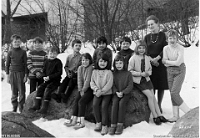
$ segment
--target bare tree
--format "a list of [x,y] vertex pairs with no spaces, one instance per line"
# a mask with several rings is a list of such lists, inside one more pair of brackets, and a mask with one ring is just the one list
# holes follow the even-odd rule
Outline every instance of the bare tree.
[[86,39],[90,39],[90,40],[94,39],[100,35],[103,35],[107,37],[109,44],[116,36],[117,35],[125,35],[126,31],[131,29],[125,25],[125,17],[126,17],[132,13],[131,8],[138,0],[114,0],[116,1],[110,0],[79,0],[79,3],[84,11],[83,13],[79,12],[73,7],[70,8],[80,17],[84,19],[84,25],[86,37]]
[[[79,24],[79,18],[74,13],[70,11],[70,7],[73,5],[77,6],[76,5],[76,4],[69,0],[51,0],[50,2],[50,6],[54,12],[59,18],[58,19],[59,22],[58,22],[54,24],[49,24],[47,31],[47,37],[52,38],[49,40],[53,41],[54,44],[56,41],[59,46],[61,42],[61,52],[63,52],[67,47],[70,43],[72,39],[77,37],[77,24]],[[55,29],[55,31],[52,31],[52,29]],[[56,39],[55,37],[56,35]],[[53,33],[55,34],[52,34]]]
[[21,2],[21,0],[18,0],[16,5],[12,11],[11,7],[11,3],[10,0],[6,0],[6,9],[7,13],[4,13],[2,10],[2,13],[5,18],[5,26],[4,26],[5,28],[3,40],[3,45],[4,43],[8,43],[10,42],[10,38],[12,33],[11,22],[11,20],[13,16],[17,10],[19,5]]
[[[46,1],[49,3],[46,3],[42,0],[34,0],[30,2],[29,0],[25,0],[26,4],[24,5],[20,5],[24,11],[25,10],[29,15],[31,15],[39,12],[44,13],[48,12],[48,21],[46,24],[46,37],[51,44],[61,48],[61,52],[63,52],[67,47],[70,43],[72,39],[78,37],[82,37],[80,33],[77,32],[81,29],[78,28],[79,21],[79,18],[72,12],[70,10],[69,6],[72,6],[72,4],[74,8],[76,4],[75,1],[67,0],[52,0]],[[37,7],[37,10],[34,9]]]

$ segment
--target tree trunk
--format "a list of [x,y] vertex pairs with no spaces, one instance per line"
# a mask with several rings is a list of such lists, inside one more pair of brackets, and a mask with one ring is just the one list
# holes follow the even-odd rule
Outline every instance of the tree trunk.
[[10,43],[10,38],[12,33],[11,30],[11,20],[10,22],[11,18],[11,9],[10,0],[5,1],[8,3],[6,3],[7,5],[7,15],[5,17],[5,31],[4,36],[3,43]]

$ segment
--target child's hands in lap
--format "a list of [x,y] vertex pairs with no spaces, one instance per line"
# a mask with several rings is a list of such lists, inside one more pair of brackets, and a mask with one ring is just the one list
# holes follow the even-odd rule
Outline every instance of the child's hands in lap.
[[101,95],[101,90],[97,90],[96,95],[98,97],[102,96]]
[[120,98],[124,97],[123,96],[123,93],[121,92],[116,92],[117,96]]

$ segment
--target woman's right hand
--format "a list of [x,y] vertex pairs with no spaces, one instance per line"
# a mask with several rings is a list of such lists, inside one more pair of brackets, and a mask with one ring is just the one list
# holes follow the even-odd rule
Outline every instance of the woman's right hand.
[[159,65],[158,61],[154,60],[152,60],[151,64],[154,66],[158,67]]

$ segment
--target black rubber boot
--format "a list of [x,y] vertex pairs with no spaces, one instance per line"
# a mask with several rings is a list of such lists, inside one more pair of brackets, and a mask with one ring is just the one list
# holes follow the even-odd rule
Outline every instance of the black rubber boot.
[[19,105],[19,112],[22,113],[24,105],[23,107],[23,105]]
[[13,108],[12,112],[17,112],[17,107],[19,106],[13,106]]
[[35,111],[40,109],[41,103],[41,99],[36,99],[35,98],[33,107],[29,108],[29,111]]
[[44,114],[46,114],[48,109],[49,103],[49,101],[45,100],[44,100],[42,104],[42,105],[41,109],[37,112],[39,113]]

